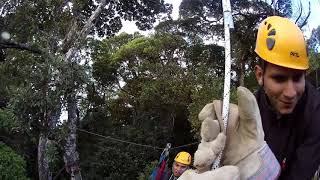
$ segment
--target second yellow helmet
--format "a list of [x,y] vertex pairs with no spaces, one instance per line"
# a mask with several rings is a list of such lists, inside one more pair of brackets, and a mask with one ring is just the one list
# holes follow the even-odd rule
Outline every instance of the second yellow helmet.
[[264,60],[270,63],[284,67],[290,68],[294,69],[305,70],[309,68],[309,63],[306,48],[306,43],[303,34],[298,26],[289,20],[289,19],[277,16],[271,16],[262,21],[263,22],[259,25],[258,32],[256,42],[255,52]]
[[190,165],[191,163],[191,156],[188,152],[182,151],[183,152],[179,152],[176,156],[174,160],[175,161],[186,165]]

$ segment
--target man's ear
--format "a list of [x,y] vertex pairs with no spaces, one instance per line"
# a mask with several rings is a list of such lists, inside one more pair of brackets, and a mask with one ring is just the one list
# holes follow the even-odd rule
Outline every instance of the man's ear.
[[264,72],[262,68],[258,65],[255,65],[254,69],[256,78],[259,85],[262,86],[263,86],[263,76]]

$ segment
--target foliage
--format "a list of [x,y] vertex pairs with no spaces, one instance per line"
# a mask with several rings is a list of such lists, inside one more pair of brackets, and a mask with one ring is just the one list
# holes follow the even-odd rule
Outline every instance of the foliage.
[[312,30],[311,35],[311,36],[308,41],[308,47],[309,51],[313,51],[318,52],[320,51],[319,47],[320,49],[320,26],[316,27],[318,28]]
[[276,6],[276,10],[278,10],[280,14],[287,17],[291,17],[292,15],[293,8],[292,5],[292,1],[290,0],[291,1],[285,0],[279,0],[274,3],[276,3],[275,8]]
[[244,80],[246,87],[247,87],[252,91],[250,92],[254,92],[257,91],[260,87],[256,79],[256,77],[254,73],[254,70],[251,70],[251,71],[245,74]]
[[1,179],[6,180],[26,180],[28,179],[26,176],[26,163],[24,159],[19,155],[15,153],[12,149],[2,143],[0,143],[0,175]]
[[[180,57],[183,53],[186,44],[182,38],[168,34],[155,35],[150,37],[145,37],[138,35],[133,36],[124,34],[120,35],[102,42],[98,46],[93,54],[94,59],[93,72],[98,72],[95,77],[98,81],[96,85],[88,87],[89,92],[88,97],[87,107],[91,107],[87,113],[82,123],[85,128],[106,136],[118,137],[131,142],[150,145],[157,147],[164,147],[167,142],[171,142],[176,146],[188,143],[193,140],[188,130],[187,111],[187,106],[190,100],[190,80],[187,74]],[[80,145],[81,158],[85,163],[83,170],[85,173],[98,178],[123,179],[131,177],[138,177],[142,169],[151,161],[158,159],[159,151],[146,148],[108,141],[98,141],[88,137],[86,138],[87,145]],[[104,69],[95,64],[105,63],[108,70],[110,63],[115,68],[109,82],[97,75],[103,75]],[[90,146],[90,151],[91,157],[88,158],[87,151],[85,146]],[[114,39],[122,39],[123,45]],[[82,141],[85,136],[81,135],[79,140]],[[125,159],[132,159],[126,162]],[[121,80],[124,85],[120,85]],[[105,169],[110,169],[110,171],[105,171]],[[97,106],[92,107],[93,103]],[[112,49],[105,47],[114,47]]]
[[[77,93],[80,120],[78,130],[81,173],[85,179],[147,179],[155,162],[159,157],[162,148],[169,142],[175,147],[195,142],[198,137],[200,125],[197,115],[205,104],[215,99],[222,99],[224,67],[224,48],[219,45],[223,37],[222,5],[220,1],[183,0],[180,9],[180,19],[174,20],[170,19],[171,6],[162,0],[109,1],[102,13],[94,22],[94,27],[90,31],[90,37],[86,37],[78,46],[73,40],[67,41],[73,27],[77,34],[99,4],[92,0],[64,1],[60,0],[42,1],[26,0],[28,1],[9,1],[0,4],[0,31],[9,31],[13,41],[27,45],[32,49],[27,50],[4,48],[5,42],[0,40],[0,60],[6,60],[0,64],[0,100],[6,102],[7,108],[0,110],[0,131],[4,142],[17,152],[27,158],[27,175],[37,180],[37,143],[40,134],[48,138],[50,143],[44,152],[49,160],[50,170],[55,173],[63,165],[62,158],[64,140],[68,132],[67,122],[59,122],[60,113],[66,106],[66,101],[73,92]],[[231,87],[236,87],[243,81],[248,88],[255,90],[258,86],[252,71],[255,61],[254,44],[257,25],[262,19],[272,14],[290,17],[292,13],[291,1],[278,0],[274,6],[261,1],[231,0],[236,29],[231,32],[232,52],[233,59]],[[150,29],[155,20],[162,18],[153,35],[145,36],[138,33],[116,35],[122,26],[122,20],[134,20],[140,29]],[[318,58],[319,32],[315,30],[309,43],[312,67],[318,67]],[[65,52],[73,46],[80,48],[71,62],[64,62]],[[196,146],[187,146],[173,150],[172,155],[181,150],[195,151]],[[235,88],[231,89],[231,102],[236,103]],[[59,178],[69,178],[64,171]],[[124,140],[127,143],[113,140],[108,137]],[[86,130],[100,135],[95,135],[81,130]],[[137,146],[132,143],[151,146]],[[96,35],[103,39],[95,39]]]
[[201,123],[198,118],[199,113],[205,105],[209,103],[214,99],[221,99],[220,97],[222,96],[223,92],[221,87],[223,86],[222,81],[212,81],[211,79],[207,79],[206,78],[207,82],[195,88],[192,94],[192,102],[188,107],[189,113],[190,111],[189,120],[191,121],[193,132],[196,133],[196,137],[199,138],[200,136],[200,129]]
[[[82,169],[84,178],[89,179],[120,179],[135,178],[148,162],[152,161],[160,152],[151,148],[143,147],[125,143],[89,136],[81,132],[79,140],[81,142],[88,142],[80,144],[80,156]],[[149,132],[131,126],[125,127],[115,127],[106,130],[109,130],[104,133],[98,133],[106,136],[110,136],[137,143],[150,144],[155,143],[154,141],[155,137]],[[90,147],[90,151],[85,149]],[[148,137],[147,141],[144,137]]]
[[320,70],[319,72],[320,64],[320,60],[319,62],[320,56],[320,26],[316,27],[318,28],[312,30],[311,36],[308,40],[308,54],[310,65],[307,76],[314,86],[319,87],[320,85]]
[[[192,95],[192,103],[189,104],[188,109],[190,114],[188,119],[191,123],[192,127],[192,131],[196,134],[195,135],[196,138],[200,138],[200,131],[201,123],[198,118],[199,113],[206,104],[210,103],[214,100],[223,100],[223,79],[219,78],[217,79],[213,79],[213,78],[209,76],[204,76],[208,73],[204,73],[199,70],[200,71],[198,75],[199,79],[197,80],[198,84],[197,85],[194,89]],[[237,104],[236,97],[236,89],[235,87],[231,87],[230,94],[230,103],[234,103]],[[202,71],[206,69],[205,67],[202,67]]]
[[57,169],[61,167],[58,167],[59,159],[60,161],[58,147],[53,143],[49,141],[50,142],[46,150],[45,151],[45,155],[48,159],[49,163],[49,168],[53,171]]
[[[251,75],[246,73],[253,69],[255,62],[255,58],[256,56],[254,52],[256,33],[258,24],[265,18],[270,15],[291,16],[292,12],[291,7],[291,1],[277,1],[276,9],[272,6],[264,1],[235,0],[231,1],[234,25],[231,35],[232,51],[231,57],[233,57],[232,64],[232,69],[235,73],[235,82],[236,86],[240,85],[244,86],[244,81],[245,77]],[[222,6],[222,2],[210,0],[203,1],[197,0],[183,0],[180,7],[180,11],[181,19],[179,19],[181,26],[184,32],[192,32],[190,34],[194,37],[199,35],[204,39],[212,40],[212,37],[216,37],[213,39],[216,44],[218,40],[223,40],[224,36]]]
[[141,180],[148,180],[152,172],[157,165],[158,163],[157,159],[156,161],[153,161],[145,167],[143,172],[139,173],[139,177],[136,179]]
[[[79,48],[84,47],[86,41],[81,41],[77,45],[77,35],[99,4],[92,0],[88,1],[79,0],[75,1],[63,1],[59,0],[47,1],[37,1],[29,0],[27,1],[11,1],[0,3],[1,15],[0,24],[0,32],[5,31],[9,32],[11,35],[10,43],[0,40],[0,47],[1,55],[6,55],[0,59],[5,61],[1,66],[1,90],[2,99],[9,101],[17,120],[23,123],[26,127],[28,133],[32,134],[32,139],[38,139],[39,134],[46,138],[55,139],[58,143],[63,143],[56,133],[61,110],[65,107],[66,101],[72,93],[83,93],[86,85],[89,81],[88,75],[90,74],[87,64],[82,65],[83,59],[88,59],[88,53],[84,53],[86,49],[82,48],[70,62],[64,62],[65,53],[72,47]],[[94,20],[94,25],[93,29],[89,29],[91,35],[97,35],[101,37],[107,37],[112,36],[120,30],[122,26],[121,19],[136,21],[137,26],[141,29],[149,29],[161,13],[170,12],[171,6],[165,3],[161,0],[155,1],[130,1],[125,2],[113,1],[108,1],[101,14],[98,18]],[[52,154],[50,148],[47,150],[48,154]],[[21,52],[22,48],[28,52]],[[12,46],[11,41],[16,45]],[[70,34],[75,36],[71,38]]]
[[11,132],[19,131],[19,130],[21,126],[15,117],[12,111],[11,110],[6,108],[7,109],[0,109],[0,129],[8,133],[13,133]]
[[23,124],[17,119],[12,110],[10,107],[6,107],[8,108],[0,109],[0,141],[1,141],[12,148],[12,153],[16,153],[20,154],[24,157],[27,158],[27,162],[25,164],[26,173],[28,177],[33,177],[33,172],[37,171],[34,163],[36,162],[36,142],[35,135],[29,132],[28,133],[28,128],[26,128],[27,126]]
[[[83,26],[85,20],[90,17],[99,4],[92,0],[86,1],[81,0],[71,1],[54,0],[50,1],[39,1],[29,0],[27,1],[10,1],[7,3],[1,4],[3,7],[2,16],[9,17],[2,20],[2,25],[10,32],[15,32],[14,34],[18,39],[22,39],[26,42],[31,40],[30,39],[35,32],[38,38],[45,35],[56,44],[57,38],[64,38],[70,27],[70,23],[74,18],[80,26]],[[92,34],[96,34],[101,37],[105,36],[112,36],[121,29],[122,25],[121,19],[133,21],[136,21],[136,25],[141,29],[150,29],[155,21],[159,13],[170,13],[172,8],[170,4],[165,4],[163,0],[157,0],[155,1],[128,1],[124,2],[112,1],[108,1],[107,5],[103,10],[102,15],[95,20],[95,25],[91,32]]]

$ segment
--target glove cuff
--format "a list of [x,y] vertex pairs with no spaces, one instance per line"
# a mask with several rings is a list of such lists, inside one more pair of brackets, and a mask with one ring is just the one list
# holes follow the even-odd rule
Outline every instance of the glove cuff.
[[278,178],[280,174],[280,166],[276,158],[267,144],[264,142],[262,146],[254,152],[244,159],[238,163],[237,164],[240,170],[241,178],[242,179],[254,180],[263,179],[268,179],[272,180]]

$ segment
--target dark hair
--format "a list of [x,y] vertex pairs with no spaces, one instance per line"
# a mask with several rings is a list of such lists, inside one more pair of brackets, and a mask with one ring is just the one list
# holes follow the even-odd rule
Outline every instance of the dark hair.
[[256,57],[257,61],[257,65],[262,68],[263,72],[265,72],[268,62],[258,56]]

